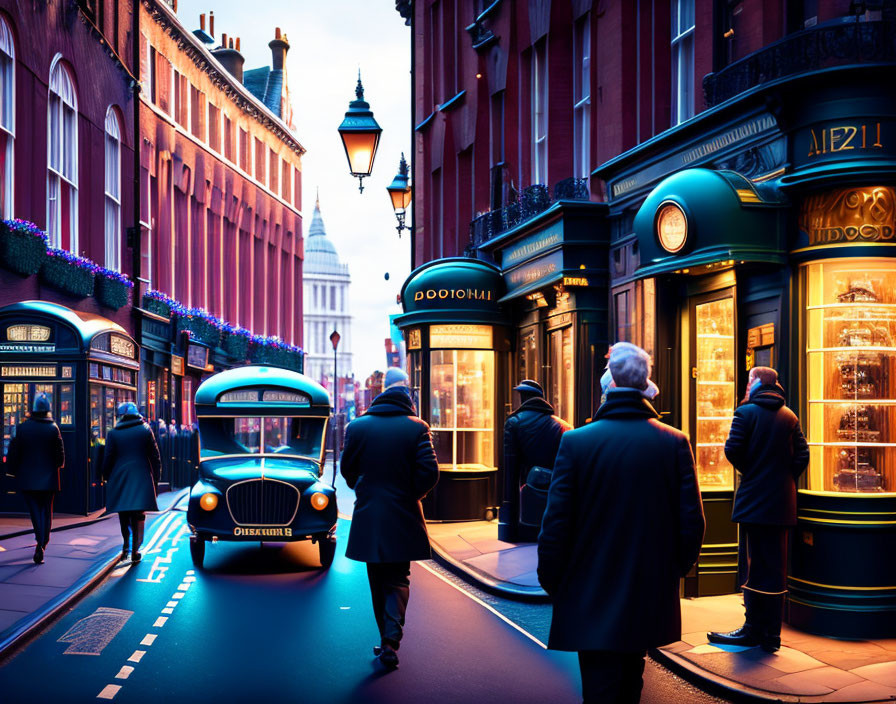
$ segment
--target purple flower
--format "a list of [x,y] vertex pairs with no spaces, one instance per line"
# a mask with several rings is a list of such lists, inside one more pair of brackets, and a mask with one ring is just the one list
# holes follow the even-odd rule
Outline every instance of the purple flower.
[[122,284],[129,288],[133,288],[133,283],[126,275],[114,270],[102,267],[97,267],[97,274],[98,274],[109,280],[117,282]]
[[67,250],[50,247],[47,250],[47,255],[61,259],[79,268],[84,269],[96,275],[101,268],[93,261],[79,256]]
[[32,222],[25,220],[16,218],[1,221],[11,231],[23,234],[28,234],[43,239],[45,243],[49,242],[48,235]]

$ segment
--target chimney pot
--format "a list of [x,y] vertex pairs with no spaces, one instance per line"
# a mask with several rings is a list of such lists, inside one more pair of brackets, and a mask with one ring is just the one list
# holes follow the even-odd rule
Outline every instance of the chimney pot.
[[229,41],[229,47],[230,49],[234,49],[234,40],[231,38]]
[[214,37],[214,12],[210,10],[209,17],[209,32],[210,36]]
[[280,39],[281,37],[281,30],[278,26],[275,30],[275,37],[276,39]]
[[236,51],[240,51],[240,39],[241,38],[237,37],[235,47]]
[[223,48],[227,48],[227,43],[228,39],[226,33],[222,33],[222,46]]
[[199,18],[200,20],[200,29],[204,32],[206,28],[206,15],[203,13],[201,13]]
[[275,30],[275,38],[270,41],[268,45],[272,53],[273,70],[283,70],[285,67],[285,58],[286,54],[289,49],[289,44],[285,35],[278,26]]

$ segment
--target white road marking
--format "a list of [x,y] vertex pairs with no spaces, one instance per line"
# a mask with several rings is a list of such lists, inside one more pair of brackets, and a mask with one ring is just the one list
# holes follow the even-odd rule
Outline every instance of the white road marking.
[[177,606],[179,602],[175,601],[169,601],[168,603],[167,601],[166,607],[171,608],[173,608]]
[[64,655],[89,655],[100,656],[103,650],[120,631],[134,612],[125,610],[108,607],[99,607],[91,614],[78,621],[56,642],[69,643]]
[[182,599],[185,595],[185,592],[183,592],[177,591],[179,592],[175,592],[172,596],[173,599],[178,600]]
[[341,605],[340,610],[348,610],[352,607],[346,606],[342,606]]
[[197,579],[193,576],[187,576],[183,579],[184,583],[191,583],[195,581]]
[[176,516],[174,513],[169,513],[159,524],[157,528],[155,528],[149,542],[144,547],[143,554],[148,554],[154,547],[159,538]]
[[121,688],[121,685],[116,685],[110,684],[105,687],[97,696],[98,699],[104,699],[109,700],[113,699]]
[[125,665],[121,667],[120,671],[116,674],[115,679],[127,679],[134,670],[134,667]]
[[166,616],[162,616],[157,618],[153,625],[153,627],[163,627],[166,623],[168,619]]
[[419,562],[417,564],[441,580],[484,608],[543,648],[547,649],[546,645],[536,637],[502,614],[491,606],[474,595],[469,593],[446,578],[442,575],[425,564]]
[[162,613],[167,614],[173,614],[174,610],[173,608],[167,607],[162,609]]
[[143,650],[135,650],[133,654],[128,658],[128,661],[131,662],[139,663],[144,655],[147,653]]
[[187,591],[191,585],[190,583],[183,583],[179,585],[178,589],[183,591]]
[[151,646],[157,638],[157,634],[147,634],[140,643],[141,646]]
[[194,570],[189,570],[185,573],[188,575],[193,575],[195,574]]

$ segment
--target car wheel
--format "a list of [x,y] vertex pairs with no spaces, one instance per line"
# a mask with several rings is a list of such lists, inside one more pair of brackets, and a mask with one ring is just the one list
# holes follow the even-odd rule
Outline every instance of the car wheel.
[[318,540],[319,555],[321,566],[325,569],[329,568],[332,564],[335,556],[336,547],[336,543],[325,536]]
[[190,536],[190,552],[193,564],[198,569],[202,569],[204,560],[206,542],[202,537]]

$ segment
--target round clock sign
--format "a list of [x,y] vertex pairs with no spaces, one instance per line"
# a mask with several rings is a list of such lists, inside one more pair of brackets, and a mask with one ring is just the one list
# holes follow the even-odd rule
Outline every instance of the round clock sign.
[[688,223],[686,215],[680,206],[672,202],[665,202],[658,208],[656,219],[656,231],[660,245],[667,251],[671,253],[679,252],[684,246],[687,240]]

